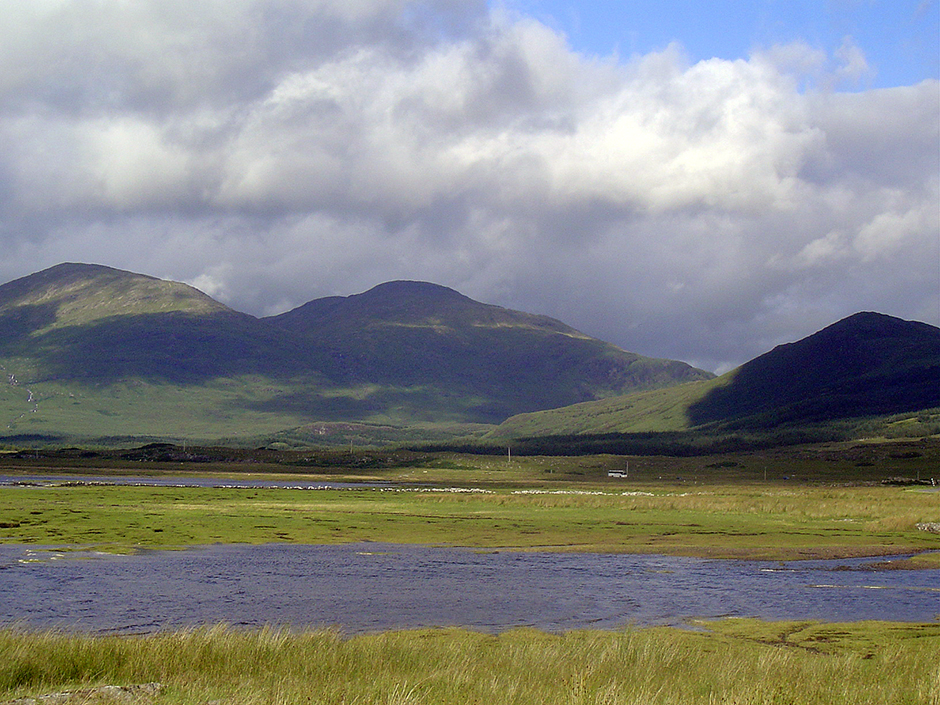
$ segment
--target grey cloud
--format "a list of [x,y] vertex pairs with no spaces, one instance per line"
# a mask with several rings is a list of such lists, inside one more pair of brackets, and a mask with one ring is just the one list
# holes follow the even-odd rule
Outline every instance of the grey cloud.
[[936,149],[939,126],[940,100],[936,81],[926,81],[920,85],[849,94],[822,94],[811,98],[812,108],[820,130],[826,135],[826,149],[814,156],[824,162],[815,166],[824,172],[819,176],[825,180],[844,179],[850,175],[875,183],[900,184],[918,189],[924,185],[924,175],[940,171],[940,156]]
[[[359,46],[381,45],[405,56],[443,29],[436,18],[447,17],[446,28],[455,31],[472,24],[486,9],[482,1],[427,0],[418,4],[398,0],[208,0],[198,3],[169,0],[62,2],[50,0],[5,4],[0,59],[5,70],[0,83],[7,105],[29,110],[38,103],[68,112],[107,112],[116,108],[159,113],[205,104],[220,105],[233,100],[245,101],[262,98],[286,73]],[[405,11],[416,7],[425,11]]]
[[450,285],[477,299],[555,316],[629,349],[723,369],[863,308],[938,323],[938,87],[935,81],[905,88],[853,93],[801,92],[793,66],[819,69],[826,59],[800,43],[737,61],[712,60],[689,65],[678,46],[624,63],[584,58],[570,51],[562,37],[539,23],[487,11],[485,3],[343,0],[206,2],[177,7],[174,2],[102,3],[81,14],[72,3],[37,2],[18,14],[0,56],[0,175],[0,236],[8,256],[0,265],[3,280],[65,260],[93,261],[188,281],[237,308],[261,315],[278,312],[319,295],[352,294],[393,278],[427,279]]

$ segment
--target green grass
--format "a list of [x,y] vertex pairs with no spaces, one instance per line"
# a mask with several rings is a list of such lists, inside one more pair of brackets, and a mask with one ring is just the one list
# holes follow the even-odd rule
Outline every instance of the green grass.
[[[235,485],[244,477],[390,483],[395,492],[364,488],[345,490],[236,489],[98,486],[0,487],[0,541],[8,543],[91,545],[113,551],[198,545],[218,542],[327,544],[368,541],[467,546],[486,549],[569,550],[724,557],[785,558],[878,555],[940,551],[940,536],[916,529],[918,523],[939,521],[937,494],[914,487],[881,485],[882,478],[936,475],[940,442],[909,442],[842,444],[760,453],[686,458],[594,456],[575,457],[502,457],[393,451],[269,451],[244,449],[159,447],[132,451],[69,451],[0,455],[0,472],[18,474],[147,475],[185,476],[192,473],[230,479]],[[608,478],[608,470],[623,470],[629,462],[630,478]]]
[[[506,477],[479,492],[464,492],[462,488],[398,487],[387,492],[375,489],[323,490],[94,486],[0,487],[0,542],[89,546],[122,553],[141,547],[178,547],[216,543],[266,543],[331,544],[367,541],[464,546],[485,549],[587,551],[769,559],[886,555],[940,550],[940,537],[915,528],[917,523],[938,520],[936,494],[895,487],[803,487],[798,490],[779,483],[719,484],[689,488],[669,484],[621,486],[558,485],[515,489],[500,487]],[[374,477],[396,477],[407,482],[426,477],[427,470],[406,467],[374,472]],[[456,475],[460,470],[444,468],[429,472]]]
[[940,625],[875,623],[839,624],[799,623],[763,623],[745,619],[701,624],[702,632],[665,628],[628,629],[615,632],[577,631],[557,635],[520,629],[493,636],[457,629],[403,631],[344,638],[336,632],[238,631],[224,626],[135,637],[77,635],[53,632],[27,633],[11,630],[0,632],[0,700],[110,684],[160,682],[165,689],[149,702],[164,704],[226,703],[272,705],[307,703],[472,703],[528,705],[617,704],[729,704],[852,705],[875,702],[884,705],[936,705],[940,700]]
[[[143,436],[140,430],[145,429],[147,437],[175,439],[205,439],[240,433],[253,436],[279,431],[285,427],[301,425],[305,419],[296,415],[253,412],[236,406],[243,401],[265,401],[265,394],[272,397],[278,390],[270,385],[252,384],[253,380],[219,380],[201,387],[189,389],[137,380],[108,385],[64,385],[54,382],[26,384],[0,391],[0,421],[5,422],[5,435],[22,434],[43,434],[58,435],[64,432],[74,438],[98,438],[106,436]],[[33,402],[27,402],[27,386],[33,393]]]

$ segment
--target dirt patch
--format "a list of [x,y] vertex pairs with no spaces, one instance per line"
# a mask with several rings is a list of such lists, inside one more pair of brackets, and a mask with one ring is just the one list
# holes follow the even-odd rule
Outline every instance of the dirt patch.
[[887,571],[900,570],[913,570],[924,569],[929,567],[923,564],[915,562],[910,559],[898,559],[900,560],[874,562],[862,564],[858,569],[861,570]]

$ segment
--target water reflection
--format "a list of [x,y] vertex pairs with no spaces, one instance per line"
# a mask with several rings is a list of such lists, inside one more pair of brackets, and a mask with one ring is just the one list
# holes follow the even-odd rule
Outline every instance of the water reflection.
[[867,560],[787,562],[726,561],[656,556],[534,553],[487,553],[448,548],[371,544],[339,546],[219,545],[181,551],[149,551],[133,556],[90,555],[85,561],[69,557],[76,554],[0,545],[0,624],[21,623],[31,627],[59,626],[94,631],[144,632],[220,621],[249,626],[272,624],[300,627],[335,626],[350,633],[408,627],[460,625],[493,633],[523,625],[554,631],[585,627],[614,628],[627,624],[678,624],[691,617],[753,616],[772,620],[786,619],[934,621],[940,612],[940,571],[876,571],[860,569]]

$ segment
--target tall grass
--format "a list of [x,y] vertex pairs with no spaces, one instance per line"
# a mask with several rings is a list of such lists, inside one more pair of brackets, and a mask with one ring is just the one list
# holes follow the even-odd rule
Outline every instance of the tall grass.
[[940,701],[940,625],[789,625],[733,620],[700,632],[668,628],[629,629],[617,632],[581,631],[555,635],[521,628],[495,636],[455,628],[394,632],[345,638],[333,631],[292,632],[273,629],[241,631],[221,626],[145,636],[92,636],[54,632],[30,633],[12,630],[0,631],[0,702],[23,696],[97,685],[160,682],[166,687],[152,702],[172,704],[217,702],[274,705],[300,703],[512,703],[521,705],[666,703],[754,705],[768,703],[844,705],[866,703],[937,705]]

